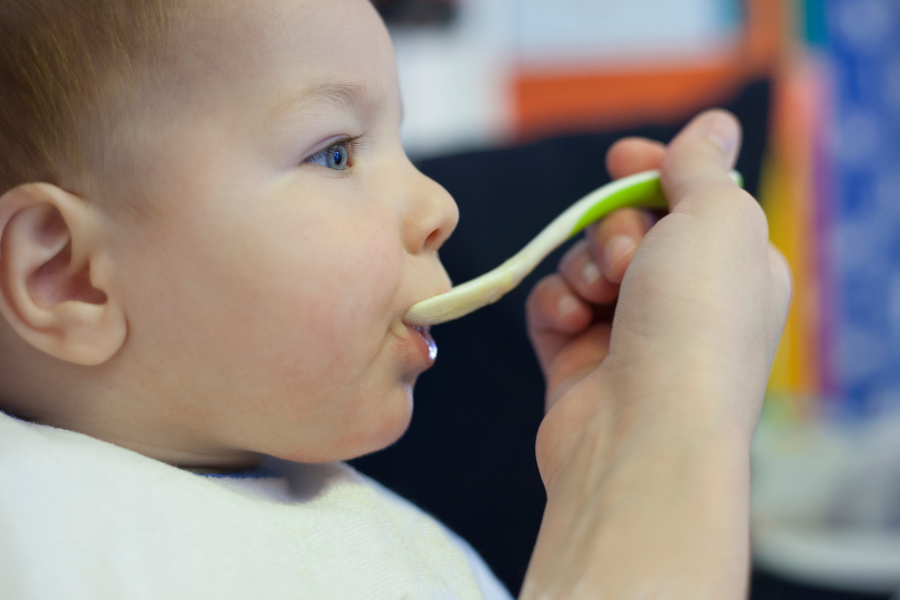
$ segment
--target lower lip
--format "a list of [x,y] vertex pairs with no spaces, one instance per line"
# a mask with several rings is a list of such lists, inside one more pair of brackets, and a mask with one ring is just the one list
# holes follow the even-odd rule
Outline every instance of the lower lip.
[[429,327],[415,327],[406,325],[423,354],[427,359],[429,363],[434,363],[437,357],[438,349],[434,339],[431,334]]

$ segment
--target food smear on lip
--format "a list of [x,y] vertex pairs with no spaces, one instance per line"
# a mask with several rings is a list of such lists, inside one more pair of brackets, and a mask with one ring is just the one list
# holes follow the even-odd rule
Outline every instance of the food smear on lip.
[[423,338],[427,344],[429,352],[429,356],[432,361],[436,360],[438,352],[438,348],[434,339],[430,332],[430,326],[415,326],[414,328]]

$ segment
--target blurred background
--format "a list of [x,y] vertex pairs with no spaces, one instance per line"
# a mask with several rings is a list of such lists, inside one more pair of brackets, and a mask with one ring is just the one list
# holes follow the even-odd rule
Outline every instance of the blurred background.
[[[602,162],[609,145],[624,135],[642,135],[667,142],[694,113],[714,105],[731,109],[744,124],[745,143],[738,167],[769,216],[772,240],[790,260],[795,280],[794,303],[775,364],[753,455],[753,598],[888,598],[900,589],[900,2],[893,0],[375,0],[394,37],[406,111],[403,142],[421,170],[444,185],[460,204],[461,223],[441,255],[454,281],[465,281],[502,263],[578,197],[609,180]],[[531,285],[554,267],[561,250],[504,301],[434,330],[442,354],[435,368],[422,376],[416,390],[416,413],[408,434],[392,448],[354,462],[355,466],[416,502],[470,541],[514,594],[518,592],[538,529],[545,498],[534,460],[533,440],[543,413],[543,382],[525,336],[523,303]]]

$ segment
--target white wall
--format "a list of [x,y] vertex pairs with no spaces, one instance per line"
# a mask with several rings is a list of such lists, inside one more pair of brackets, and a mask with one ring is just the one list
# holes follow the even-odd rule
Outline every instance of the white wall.
[[739,26],[737,8],[740,0],[461,0],[461,13],[457,23],[447,30],[393,30],[406,112],[403,135],[408,152],[418,158],[492,145],[506,138],[511,128],[509,84],[515,67],[570,69],[584,66],[635,69],[650,64],[682,62],[717,51],[734,40]]

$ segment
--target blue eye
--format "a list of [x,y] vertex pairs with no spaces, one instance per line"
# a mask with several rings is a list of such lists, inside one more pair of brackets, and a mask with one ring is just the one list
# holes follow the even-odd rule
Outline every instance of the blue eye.
[[350,154],[347,142],[341,141],[318,152],[304,161],[308,163],[323,166],[330,169],[341,171],[347,168]]

